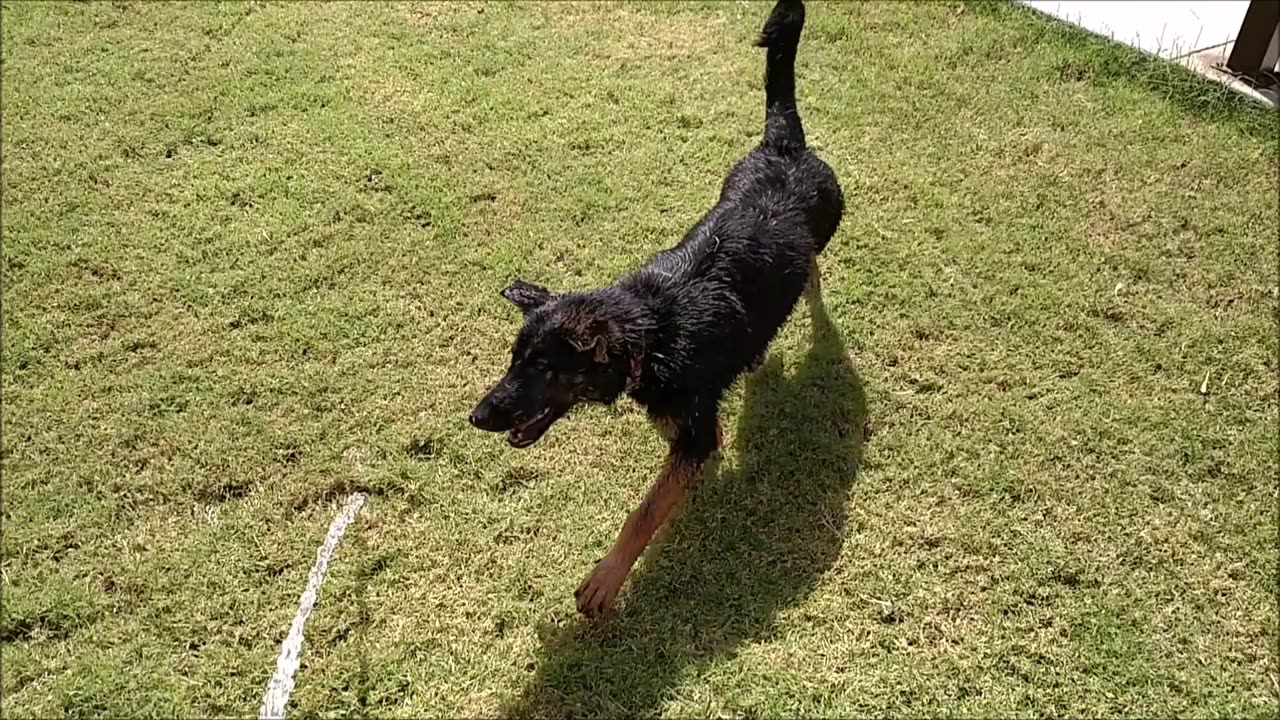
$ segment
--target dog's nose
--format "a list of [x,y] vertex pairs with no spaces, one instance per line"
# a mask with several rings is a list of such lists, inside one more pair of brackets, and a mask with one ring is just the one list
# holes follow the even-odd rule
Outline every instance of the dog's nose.
[[481,429],[485,429],[490,419],[488,410],[483,405],[475,407],[469,416],[469,421],[472,426]]

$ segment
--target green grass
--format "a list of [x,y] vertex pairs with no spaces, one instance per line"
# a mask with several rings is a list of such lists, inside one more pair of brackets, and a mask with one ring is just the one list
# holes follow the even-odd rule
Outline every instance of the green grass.
[[714,199],[722,173],[759,137],[762,57],[749,46],[766,4],[3,4],[3,593],[0,709],[6,717],[252,715],[325,528],[347,492],[368,489],[372,500],[343,543],[312,621],[290,713],[300,716],[668,715],[1276,716],[1277,235],[1275,117],[1177,70],[1004,4],[813,4],[799,63],[801,107],[811,141],[837,170],[849,200],[844,226],[822,259],[825,299],[816,333],[803,306],[775,343],[770,364],[724,403],[728,449],[625,590],[617,617],[603,629],[580,625],[571,593],[642,495],[661,459],[661,443],[633,404],[578,412],[527,453],[467,427],[466,412],[501,370],[519,318],[496,292],[515,276],[561,288],[602,285],[676,239]]

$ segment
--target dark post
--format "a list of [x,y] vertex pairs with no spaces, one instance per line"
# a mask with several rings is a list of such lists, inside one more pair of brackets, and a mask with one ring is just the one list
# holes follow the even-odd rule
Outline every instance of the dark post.
[[1280,27],[1280,0],[1251,0],[1226,65],[1232,72],[1254,78],[1263,70],[1262,66],[1271,42]]

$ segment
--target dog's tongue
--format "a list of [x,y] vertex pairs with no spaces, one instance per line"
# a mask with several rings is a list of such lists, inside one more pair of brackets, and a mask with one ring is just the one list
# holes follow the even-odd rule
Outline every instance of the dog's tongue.
[[549,426],[553,414],[548,410],[540,413],[530,420],[510,430],[508,434],[508,443],[514,447],[520,448],[530,446],[541,437]]
[[524,447],[530,445],[537,438],[531,439],[526,437],[525,432],[525,428],[516,428],[508,432],[508,443],[514,447]]

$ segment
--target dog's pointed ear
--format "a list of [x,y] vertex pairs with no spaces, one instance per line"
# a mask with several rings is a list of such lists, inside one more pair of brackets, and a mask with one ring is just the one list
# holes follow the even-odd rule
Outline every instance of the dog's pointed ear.
[[526,314],[548,302],[553,296],[551,292],[543,287],[519,280],[515,280],[511,285],[500,292],[502,296],[517,306]]
[[585,343],[575,340],[571,342],[575,348],[582,352],[592,352],[596,362],[600,363],[604,363],[608,362],[608,348],[607,343],[604,337],[600,335],[596,335],[591,341]]

